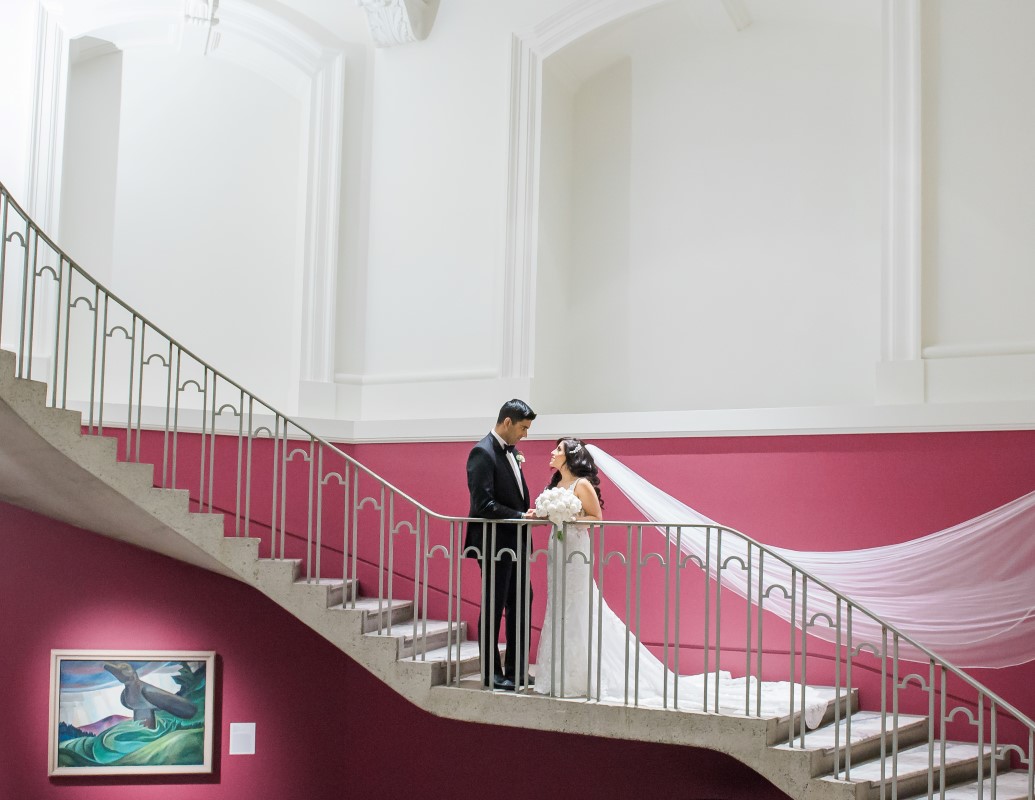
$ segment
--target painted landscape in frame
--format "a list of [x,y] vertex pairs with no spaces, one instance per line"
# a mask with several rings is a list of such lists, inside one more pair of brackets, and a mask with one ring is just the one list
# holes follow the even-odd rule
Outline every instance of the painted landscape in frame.
[[208,773],[212,772],[214,651],[138,651],[52,650],[48,775],[59,776]]

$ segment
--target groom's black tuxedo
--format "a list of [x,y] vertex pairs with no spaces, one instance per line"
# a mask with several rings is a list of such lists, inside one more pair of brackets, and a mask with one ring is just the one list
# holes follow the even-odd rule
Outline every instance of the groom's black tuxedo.
[[[528,621],[524,608],[531,605],[531,588],[528,580],[527,557],[529,526],[513,524],[496,524],[493,543],[493,526],[473,522],[468,525],[465,542],[466,555],[480,559],[483,575],[482,615],[478,623],[480,648],[483,655],[483,681],[487,686],[494,675],[515,679],[518,664],[524,665],[528,649]],[[505,450],[491,432],[473,447],[467,460],[467,475],[471,501],[469,517],[489,519],[519,519],[529,507],[529,493],[523,474],[518,482]],[[501,617],[506,614],[507,651],[504,665],[500,663],[498,647]],[[520,643],[518,628],[519,616],[521,620]],[[489,619],[490,603],[494,613]],[[519,561],[521,577],[518,581]]]

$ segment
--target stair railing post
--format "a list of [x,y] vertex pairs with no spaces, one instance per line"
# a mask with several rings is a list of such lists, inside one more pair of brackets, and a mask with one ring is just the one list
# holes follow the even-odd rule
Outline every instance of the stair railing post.
[[808,576],[803,574],[802,583],[801,616],[801,644],[800,697],[801,719],[799,728],[800,734],[799,746],[804,750],[805,745],[806,725],[805,715],[806,707],[807,666],[808,618],[807,610],[808,604]]
[[670,538],[670,526],[665,526],[665,537],[666,549],[665,553],[661,558],[661,562],[664,572],[663,636],[662,649],[662,662],[665,669],[663,687],[663,708],[668,708],[668,701],[669,677],[668,679],[670,640],[670,605],[671,579],[669,565],[671,561],[672,544]]
[[207,416],[209,385],[208,370],[206,366],[203,371],[201,422],[200,449],[200,472],[198,506],[199,512],[203,510],[206,484],[205,480],[206,474],[207,430]]
[[173,401],[173,368],[172,364],[173,352],[173,342],[169,338],[167,353],[166,387],[165,418],[163,441],[162,472],[162,484],[163,488],[169,488],[168,479],[168,471],[170,453],[169,448],[170,420],[171,408]]
[[389,538],[388,547],[388,571],[386,575],[385,552],[386,538],[390,537],[390,528],[386,537],[385,500],[385,490],[382,485],[380,495],[381,499],[380,506],[379,535],[379,562],[378,566],[379,578],[378,612],[379,616],[378,623],[378,630],[379,634],[383,633],[385,592],[387,587],[387,598],[389,602],[389,615],[391,614],[392,582],[392,550]]
[[[682,525],[676,527],[676,536],[674,556],[675,581],[674,594],[675,599],[674,624],[676,635],[674,658],[674,673],[676,677],[673,689],[673,706],[677,711],[679,707],[679,685],[681,646],[680,638],[681,634],[681,580],[685,562],[682,556],[682,539],[684,528]],[[750,615],[751,607],[749,601],[748,608],[748,614]],[[751,649],[746,646],[746,653]]]
[[[852,679],[852,665],[854,645],[852,626],[852,617],[853,607],[851,603],[846,603],[847,616],[846,631],[846,689],[849,693],[849,702],[851,705]],[[849,781],[851,772],[851,760],[852,750],[851,731],[852,713],[847,713],[846,718],[845,743],[845,781]]]
[[[32,323],[29,295],[31,282],[34,291],[36,267],[36,252],[38,248],[38,234],[26,218],[26,244],[24,256],[25,267],[22,286],[22,315],[19,324],[19,365],[18,376],[31,379],[32,373],[31,353]],[[33,253],[31,271],[29,265],[29,255],[30,245]],[[26,350],[26,326],[28,326],[28,350]]]
[[625,576],[626,580],[625,593],[625,645],[624,702],[625,706],[629,704],[630,676],[631,637],[630,624],[632,603],[633,581],[632,567],[633,557],[633,526],[629,525],[627,531],[626,554],[627,552]]
[[899,636],[895,632],[892,641],[892,753],[892,800],[898,800],[898,770],[899,736]]
[[[990,771],[991,793],[991,800],[996,800],[996,787],[998,775],[998,759],[996,755],[998,751],[997,724],[997,705],[994,699],[990,701],[989,717],[990,733],[990,742],[992,757]],[[983,796],[978,800],[983,800]]]
[[280,515],[279,524],[279,534],[280,538],[279,547],[281,560],[286,558],[286,533],[288,468],[289,456],[289,420],[285,417],[281,417],[283,424],[281,433],[282,439],[279,457],[279,467],[281,472],[280,481],[280,493],[278,510]]
[[[842,599],[839,595],[836,600],[835,641],[835,655],[834,659],[835,681],[834,728],[834,780],[839,779],[842,761],[840,750],[840,715],[841,681],[842,626]],[[847,695],[846,717],[852,713],[851,702],[851,692],[849,688]]]
[[4,300],[6,277],[6,252],[9,241],[7,231],[10,200],[6,189],[0,186],[0,233],[0,337],[2,337],[4,313]]
[[462,613],[461,602],[461,583],[463,551],[463,525],[451,519],[448,524],[448,538],[447,553],[448,563],[447,604],[448,613],[447,622],[451,624],[455,617],[457,625],[457,647],[456,670],[451,672],[452,660],[447,657],[446,666],[446,685],[459,685]]
[[100,383],[98,417],[98,435],[103,436],[103,421],[105,406],[106,365],[107,355],[107,344],[109,336],[108,327],[110,296],[106,291],[104,294],[104,309],[102,321],[101,338],[101,354]]
[[[746,717],[750,715],[751,660],[752,607],[753,603],[753,569],[752,546],[750,541],[747,546],[746,562],[746,586],[747,592],[745,610],[745,703],[744,713]],[[761,681],[760,673],[757,677],[757,681]]]
[[[140,345],[134,366],[138,367],[139,373],[137,385],[135,448],[135,462],[140,463],[140,453],[143,395],[145,374],[143,369],[149,360],[145,355],[147,326],[147,322],[140,318],[139,322],[140,330]],[[134,336],[136,333],[137,319],[134,314]],[[132,424],[128,433],[132,435]]]
[[[418,624],[422,625],[422,634],[426,641],[427,617],[426,595],[423,604],[419,603],[420,598],[421,578],[421,562],[422,548],[420,544],[420,513],[418,509],[416,520],[414,558],[413,585],[413,629],[412,633],[413,641],[413,653],[411,657],[415,658],[419,649],[418,640]],[[424,569],[426,575],[426,560],[425,558]],[[394,507],[394,493],[392,493],[393,505]]]
[[62,295],[65,291],[64,273],[65,257],[58,252],[58,286],[54,332],[54,342],[52,372],[51,401],[52,407],[57,407],[59,365],[61,336],[61,325],[63,313]]
[[129,378],[127,388],[127,411],[125,449],[125,457],[127,461],[131,461],[131,448],[133,437],[133,386],[135,377],[137,332],[136,333],[137,318],[136,314],[132,314],[130,332],[127,337],[130,345],[129,360]]
[[[358,591],[358,583],[359,579],[358,572],[358,494],[359,474],[358,467],[352,466],[352,489],[350,510],[352,530],[352,545],[351,549],[352,565],[351,576],[357,587],[352,593],[352,607],[355,608]],[[349,519],[347,516],[345,528],[347,535],[349,528]],[[348,496],[348,484],[345,492]],[[348,475],[348,468],[345,473]]]
[[763,650],[764,600],[766,596],[764,586],[765,557],[766,553],[763,549],[759,554],[758,582],[757,631],[756,662],[756,674],[758,678],[756,685],[755,712],[757,717],[761,717],[761,679],[763,672]]
[[881,778],[880,799],[885,800],[887,784],[886,777],[887,749],[887,646],[888,632],[886,627],[882,626],[882,646],[880,655],[881,669],[881,722],[880,745],[880,774]]
[[940,774],[939,787],[940,797],[944,798],[947,780],[946,769],[946,751],[947,747],[946,734],[946,727],[947,719],[946,714],[947,694],[946,679],[947,675],[945,667],[940,665],[940,707],[939,716],[940,760],[939,770]]
[[209,514],[214,512],[215,464],[215,458],[217,443],[217,425],[220,412],[217,407],[219,374],[213,369],[206,367],[206,371],[212,371],[212,390],[210,395],[211,411],[210,444],[208,455],[209,460],[208,483],[208,494]]
[[[278,517],[279,485],[281,481],[281,457],[280,453],[281,445],[281,420],[280,415],[275,415],[272,458],[271,466],[272,470],[271,511],[270,522],[270,548],[271,558],[277,558],[278,548],[277,534],[278,530]],[[283,552],[281,548],[279,557],[283,558]]]
[[[588,542],[589,560],[586,566],[586,575],[587,621],[588,629],[586,633],[587,650],[586,654],[587,664],[585,695],[589,699],[592,695],[593,657],[593,632],[596,621],[596,611],[593,605],[594,588],[593,584],[594,568],[598,552],[597,540],[603,538],[603,525],[599,524],[595,526],[591,524],[588,529]],[[594,529],[597,535],[594,537]]]
[[714,590],[715,594],[715,680],[713,689],[714,695],[714,709],[717,714],[720,708],[720,695],[721,645],[721,630],[722,574],[724,567],[722,558],[723,528],[716,527],[716,553]]
[[[245,394],[244,390],[240,388],[238,401],[239,405],[237,443],[237,463],[235,487],[235,537],[240,537],[242,533],[242,485],[244,474],[244,467],[243,460],[244,456]],[[250,423],[249,425],[249,442],[250,440]]]
[[[635,626],[635,637],[637,641],[642,641],[642,597],[643,569],[646,562],[643,553],[643,525],[638,525],[636,529],[636,563],[634,580]],[[640,673],[640,650],[638,646],[635,651],[634,664],[633,705],[638,707],[639,703]]]
[[320,554],[318,545],[314,548],[314,527],[313,523],[314,513],[314,471],[315,463],[314,438],[310,435],[308,460],[309,464],[306,497],[306,578],[308,583],[319,579]]
[[709,712],[709,699],[708,695],[710,664],[710,621],[711,617],[710,602],[711,560],[712,556],[711,537],[711,526],[706,526],[705,531],[705,562],[703,566],[704,590],[704,621],[703,664],[702,699],[703,711]]
[[795,733],[794,719],[795,703],[793,675],[794,677],[796,669],[796,630],[797,608],[797,591],[798,583],[797,570],[792,567],[791,572],[790,610],[789,617],[790,627],[789,654],[789,669],[787,674],[791,677],[789,684],[789,718],[788,745],[792,747]]
[[97,398],[97,362],[98,328],[100,320],[100,301],[101,291],[99,285],[94,284],[93,329],[91,340],[91,366],[89,412],[89,433],[94,434],[98,421],[95,417],[95,405]]
[[567,639],[566,630],[566,616],[564,612],[566,605],[567,576],[570,563],[568,550],[569,534],[567,522],[562,522],[562,526],[555,531],[560,537],[560,553],[558,573],[559,581],[553,585],[560,587],[559,604],[555,604],[560,610],[555,609],[555,619],[559,618],[559,625],[555,626],[558,630],[557,642],[559,648],[553,651],[553,656],[552,660],[558,662],[560,675],[558,696],[562,697],[566,696],[565,677],[566,644]]

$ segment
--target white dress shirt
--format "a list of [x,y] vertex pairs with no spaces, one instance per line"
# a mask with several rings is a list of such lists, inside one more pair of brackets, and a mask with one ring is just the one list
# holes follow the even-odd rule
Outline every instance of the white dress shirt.
[[[523,490],[520,468],[513,451],[506,451],[505,454],[512,469],[519,488]],[[493,429],[490,432],[503,448],[508,448],[507,444]]]

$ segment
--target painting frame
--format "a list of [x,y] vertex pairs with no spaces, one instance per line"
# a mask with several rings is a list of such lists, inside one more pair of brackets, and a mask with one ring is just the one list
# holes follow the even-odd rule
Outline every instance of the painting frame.
[[[174,775],[205,774],[213,772],[215,651],[178,650],[84,649],[52,649],[51,653],[48,744],[48,776]],[[119,713],[108,713],[117,705]]]

